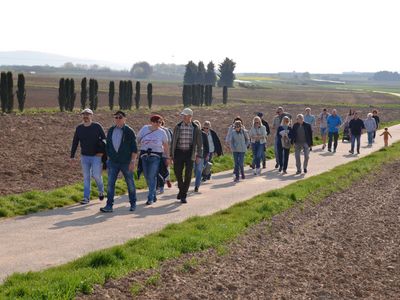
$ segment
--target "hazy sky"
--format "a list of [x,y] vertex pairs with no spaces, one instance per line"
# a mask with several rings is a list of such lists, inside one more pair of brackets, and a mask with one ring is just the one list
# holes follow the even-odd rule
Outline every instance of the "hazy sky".
[[[148,0],[134,1],[114,0],[110,1],[80,0],[57,1],[37,0],[26,0],[12,1],[0,0],[1,18],[1,36],[0,51],[21,50],[31,50],[47,52],[82,58],[88,58],[130,64],[144,59],[152,64],[161,62],[172,63],[185,63],[189,60],[220,63],[225,57],[233,58],[237,63],[237,72],[249,72],[308,71],[313,73],[322,72],[400,70],[400,54],[399,23],[400,1],[393,0],[275,0],[247,0],[243,1],[207,0],[196,1],[188,0]],[[6,25],[12,25],[11,29],[4,30]]]

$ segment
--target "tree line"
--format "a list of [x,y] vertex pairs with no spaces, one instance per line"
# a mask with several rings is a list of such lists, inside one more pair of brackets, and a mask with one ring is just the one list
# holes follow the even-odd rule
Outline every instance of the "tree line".
[[[0,95],[1,109],[2,113],[11,113],[14,108],[14,103],[13,76],[12,72],[1,72],[0,77]],[[25,78],[23,74],[19,72],[18,77],[16,94],[18,101],[18,109],[22,112],[24,108],[26,96],[25,83]]]
[[[73,111],[76,97],[74,78],[61,78],[59,81],[59,92],[58,99],[60,111]],[[89,79],[89,85],[86,76],[81,81],[80,105],[81,109],[88,107],[94,111],[98,109],[98,89],[99,87],[97,79]],[[131,80],[126,81],[122,80],[119,83],[119,87],[118,104],[120,109],[127,110],[131,110],[133,105],[133,85]],[[110,110],[114,110],[115,82],[113,81],[109,81],[108,102]],[[134,96],[136,110],[140,108],[140,103],[141,97],[140,93],[141,83],[137,80],[135,87],[135,98]],[[147,96],[148,106],[151,110],[152,104],[152,94],[153,88],[152,83],[148,83],[147,88]]]
[[223,87],[223,103],[227,105],[228,97],[228,87],[232,87],[235,79],[234,71],[236,64],[232,59],[226,58],[223,62],[218,65],[218,75],[215,71],[215,66],[212,61],[208,62],[207,71],[203,62],[201,61],[196,65],[193,61],[189,61],[185,68],[182,95],[183,104],[185,107],[192,105],[201,106],[205,105],[208,106],[212,105],[213,97],[213,88],[217,83],[219,87]]
[[374,73],[373,78],[373,80],[380,81],[398,81],[400,80],[400,76],[398,72],[382,71]]

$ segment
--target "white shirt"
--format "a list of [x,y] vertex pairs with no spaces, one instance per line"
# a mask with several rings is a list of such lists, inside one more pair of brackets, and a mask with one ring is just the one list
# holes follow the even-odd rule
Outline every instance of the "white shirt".
[[212,137],[211,131],[209,130],[208,134],[207,134],[209,146],[209,153],[214,153],[215,149],[215,148]]
[[142,127],[143,128],[139,131],[138,138],[138,142],[140,145],[140,150],[145,150],[152,149],[152,152],[157,152],[162,153],[164,150],[163,145],[164,143],[168,143],[168,138],[166,132],[161,128],[159,128],[155,130],[151,130],[151,125],[146,125]]

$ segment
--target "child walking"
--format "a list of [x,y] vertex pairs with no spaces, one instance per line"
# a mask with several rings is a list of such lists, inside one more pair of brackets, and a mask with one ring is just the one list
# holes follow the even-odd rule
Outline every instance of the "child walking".
[[388,132],[388,128],[384,128],[384,132],[379,136],[382,136],[383,134],[384,140],[384,144],[386,148],[388,145],[388,140],[390,135],[391,139],[392,137],[389,131]]

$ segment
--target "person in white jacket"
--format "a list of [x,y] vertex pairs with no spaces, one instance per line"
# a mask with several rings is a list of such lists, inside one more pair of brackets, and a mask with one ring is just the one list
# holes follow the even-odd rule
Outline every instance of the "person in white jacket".
[[372,117],[372,113],[368,113],[367,117],[368,118],[364,120],[364,125],[367,132],[368,140],[368,146],[372,146],[374,134],[375,130],[376,132],[376,128],[377,128],[375,119]]

